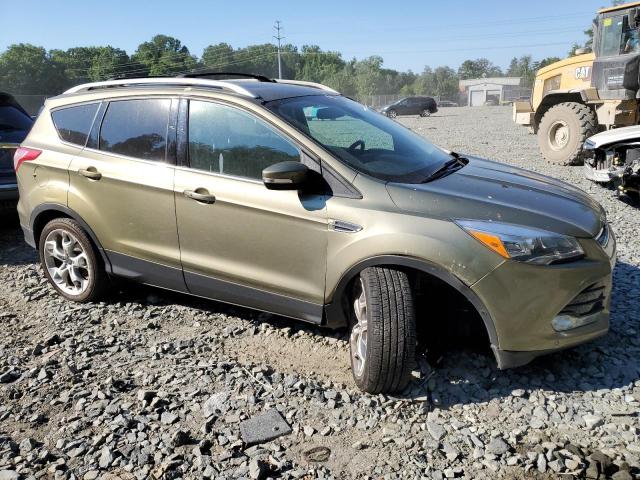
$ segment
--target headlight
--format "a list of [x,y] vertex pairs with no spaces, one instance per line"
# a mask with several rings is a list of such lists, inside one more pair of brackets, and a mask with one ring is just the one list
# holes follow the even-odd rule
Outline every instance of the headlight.
[[578,241],[574,238],[543,230],[516,225],[496,222],[467,220],[459,220],[455,222],[471,235],[492,250],[506,258],[534,264],[547,265],[555,262],[577,258],[583,256],[584,252]]

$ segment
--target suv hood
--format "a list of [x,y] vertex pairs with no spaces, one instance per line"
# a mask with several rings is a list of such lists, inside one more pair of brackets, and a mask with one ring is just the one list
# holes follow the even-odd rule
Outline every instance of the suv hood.
[[575,237],[596,237],[604,220],[604,212],[601,206],[583,191],[561,181],[509,165],[466,156],[470,161],[465,167],[445,177],[423,184],[407,184],[387,183],[387,189],[394,203],[403,210],[440,218],[454,219],[458,218],[497,221],[538,228]]

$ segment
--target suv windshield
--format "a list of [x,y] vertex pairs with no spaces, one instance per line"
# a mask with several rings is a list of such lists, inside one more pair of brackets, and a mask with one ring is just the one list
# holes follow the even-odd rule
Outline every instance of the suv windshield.
[[284,99],[267,103],[269,109],[320,144],[348,165],[361,172],[383,180],[406,183],[421,183],[428,180],[431,175],[442,168],[453,157],[392,120],[356,102],[341,96],[328,96],[320,95]]

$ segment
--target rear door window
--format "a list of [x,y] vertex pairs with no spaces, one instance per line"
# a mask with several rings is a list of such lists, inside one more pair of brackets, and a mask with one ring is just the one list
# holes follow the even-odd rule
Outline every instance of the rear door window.
[[11,105],[0,105],[0,131],[7,132],[19,130],[22,131],[29,131],[33,122],[30,117],[29,117],[17,108]]
[[61,139],[70,143],[81,146],[85,146],[87,138],[99,105],[99,103],[93,103],[58,109],[52,112],[52,117],[54,124]]
[[136,99],[115,101],[110,103],[104,117],[99,136],[99,150],[141,159],[157,161],[164,161],[166,156],[167,132],[171,99]]

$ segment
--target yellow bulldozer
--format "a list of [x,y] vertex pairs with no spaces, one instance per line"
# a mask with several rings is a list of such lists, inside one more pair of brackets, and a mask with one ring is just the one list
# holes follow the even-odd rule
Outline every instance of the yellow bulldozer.
[[553,163],[568,164],[580,163],[584,156],[583,144],[586,139],[600,131],[618,127],[640,124],[639,106],[640,102],[640,1],[599,10],[594,25],[593,52],[587,52],[583,49],[576,50],[575,55],[542,68],[536,74],[531,101],[516,101],[513,106],[513,116],[516,123],[529,126],[531,132],[537,134],[540,148],[545,158]]

